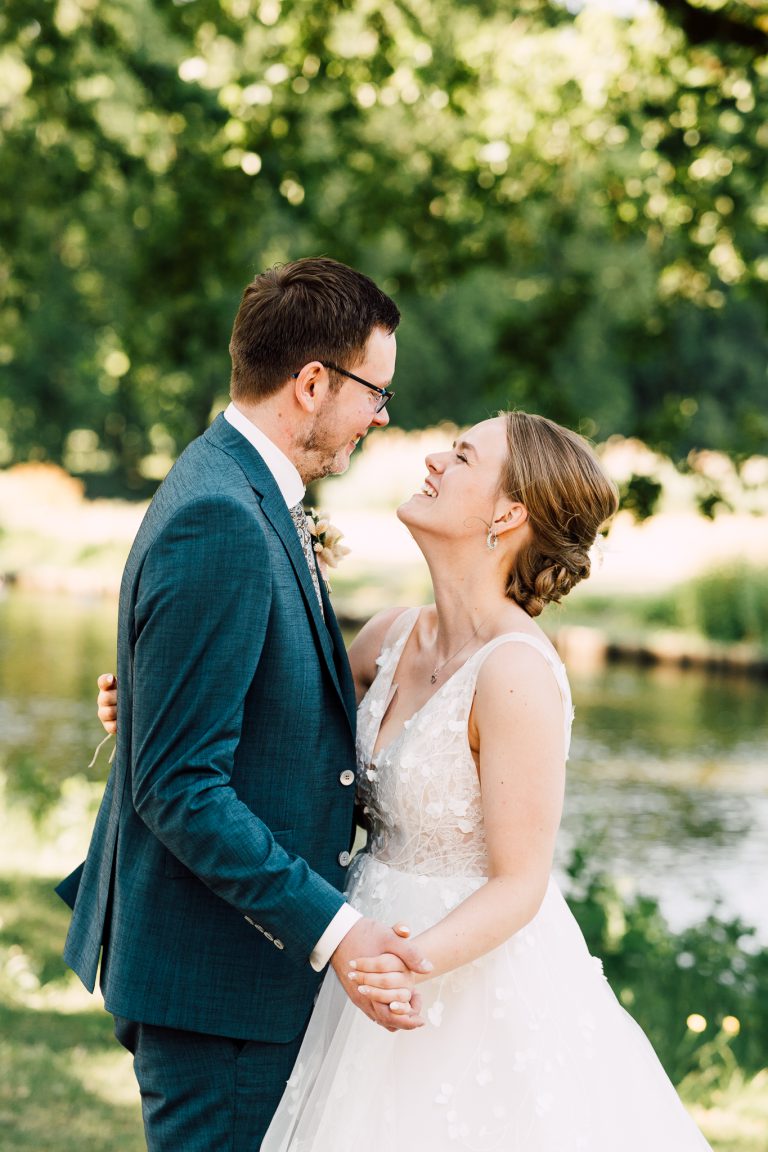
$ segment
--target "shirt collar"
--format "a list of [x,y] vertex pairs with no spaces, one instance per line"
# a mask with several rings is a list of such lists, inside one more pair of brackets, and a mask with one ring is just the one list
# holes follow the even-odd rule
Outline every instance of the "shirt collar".
[[272,475],[288,507],[291,508],[302,501],[305,493],[305,486],[298,471],[293,463],[273,441],[236,407],[234,403],[230,403],[224,412],[224,418],[249,441],[261,456]]

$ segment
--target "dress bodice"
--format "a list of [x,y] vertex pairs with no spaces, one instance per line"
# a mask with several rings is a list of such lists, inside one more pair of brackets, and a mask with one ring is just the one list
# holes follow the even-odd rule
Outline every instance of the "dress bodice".
[[[370,854],[392,867],[429,876],[486,876],[487,856],[482,815],[481,787],[468,739],[468,725],[478,674],[484,660],[500,645],[516,641],[534,647],[550,665],[558,683],[564,707],[564,729],[566,756],[569,747],[572,712],[570,691],[564,666],[547,642],[525,632],[512,632],[496,637],[472,655],[405,724],[394,739],[374,753],[381,723],[391,697],[394,677],[403,649],[419,615],[419,608],[404,611],[391,628],[377,662],[378,672],[358,710],[357,761],[357,790],[371,826],[368,849]],[[510,750],[515,744],[510,733]]]

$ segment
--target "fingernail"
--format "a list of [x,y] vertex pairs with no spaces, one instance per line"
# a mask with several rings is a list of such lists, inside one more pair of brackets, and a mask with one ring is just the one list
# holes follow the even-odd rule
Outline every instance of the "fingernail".
[[406,1006],[400,1002],[396,1001],[392,1001],[390,1004],[391,1011],[396,1012],[405,1011]]
[[431,972],[434,966],[432,962],[424,958],[419,965],[419,971],[424,972]]
[[359,986],[358,990],[361,995],[365,995],[369,994],[370,990],[367,986],[361,985],[363,986]]
[[360,975],[355,972],[350,972],[346,975],[350,981],[356,981],[360,979]]
[[351,960],[350,962],[349,960],[349,966],[352,970],[357,968],[357,963],[355,960]]

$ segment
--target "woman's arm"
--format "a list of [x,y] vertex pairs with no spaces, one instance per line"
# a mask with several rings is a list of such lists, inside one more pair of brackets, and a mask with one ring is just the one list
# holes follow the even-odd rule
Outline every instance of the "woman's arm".
[[[484,822],[489,860],[489,881],[439,922],[413,939],[435,965],[429,979],[471,962],[503,943],[528,923],[538,911],[547,888],[562,807],[565,773],[563,702],[553,672],[538,652],[520,644],[503,645],[485,661],[479,675],[469,737],[478,754]],[[355,983],[371,988],[375,999],[379,979],[382,987],[389,987],[396,975],[363,959],[356,962]]]

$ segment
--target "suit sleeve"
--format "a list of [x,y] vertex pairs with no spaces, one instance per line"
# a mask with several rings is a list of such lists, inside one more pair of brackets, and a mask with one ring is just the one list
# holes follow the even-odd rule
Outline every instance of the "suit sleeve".
[[260,658],[269,618],[271,579],[266,541],[256,518],[237,501],[223,497],[197,500],[180,510],[149,549],[141,576],[136,605],[131,745],[133,799],[136,810],[155,836],[216,894],[281,939],[287,956],[304,962],[343,903],[343,896],[299,858],[288,853],[275,840],[266,824],[239,799],[230,781],[241,732],[245,699]]

